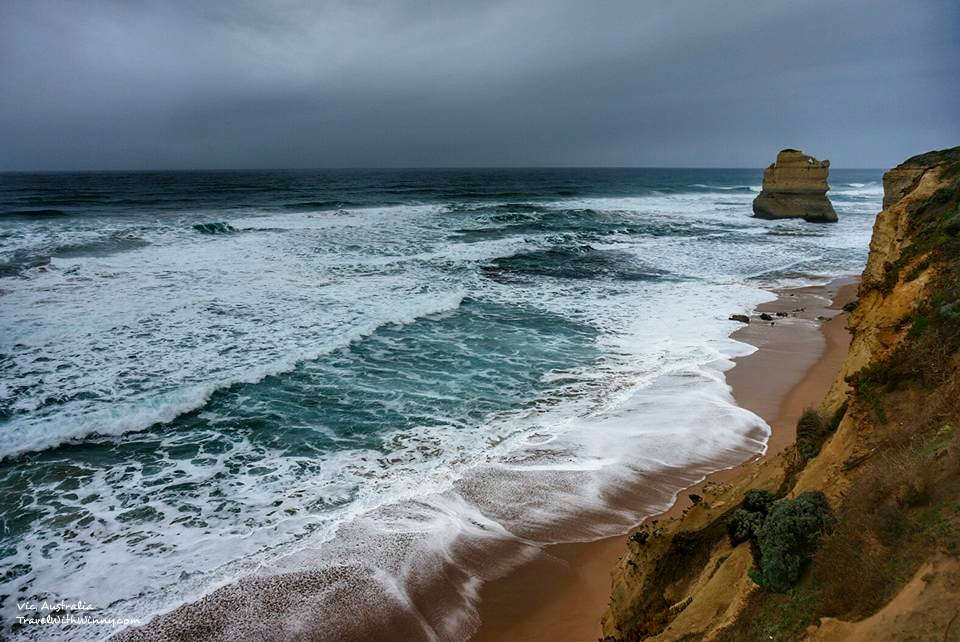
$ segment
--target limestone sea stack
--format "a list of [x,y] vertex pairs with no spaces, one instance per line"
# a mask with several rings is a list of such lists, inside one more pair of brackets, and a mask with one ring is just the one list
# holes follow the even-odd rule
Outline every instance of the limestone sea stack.
[[764,170],[762,191],[753,202],[753,209],[755,217],[767,219],[802,218],[809,222],[837,222],[838,217],[826,195],[828,188],[829,160],[820,161],[795,149],[784,149],[778,153],[776,161]]

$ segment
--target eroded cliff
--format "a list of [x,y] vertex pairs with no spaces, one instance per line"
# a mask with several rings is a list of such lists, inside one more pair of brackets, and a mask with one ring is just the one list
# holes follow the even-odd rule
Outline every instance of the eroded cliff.
[[[614,570],[610,605],[602,620],[606,640],[960,639],[960,404],[960,189],[960,147],[914,157],[885,174],[884,210],[877,217],[856,306],[847,323],[853,337],[848,354],[820,408],[810,409],[798,425],[798,443],[776,456],[747,465],[731,483],[708,485],[703,498],[680,519],[643,524],[632,532],[627,550]],[[830,508],[820,521],[810,519],[819,509],[803,513],[803,502],[822,497]]]

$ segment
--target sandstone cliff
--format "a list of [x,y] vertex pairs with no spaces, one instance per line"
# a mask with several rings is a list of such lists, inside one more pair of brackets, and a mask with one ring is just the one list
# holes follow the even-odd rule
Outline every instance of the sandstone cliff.
[[[703,499],[678,520],[645,524],[632,531],[627,550],[614,570],[610,604],[602,622],[605,639],[811,640],[916,639],[960,640],[960,429],[960,229],[960,147],[914,157],[886,174],[884,208],[876,219],[868,263],[859,287],[859,303],[847,322],[853,337],[848,355],[820,408],[808,410],[798,427],[798,442],[780,455],[748,465],[731,483],[708,487]],[[773,509],[752,513],[747,490],[764,490],[783,507],[803,497],[824,496],[831,510],[827,526],[818,526],[814,546],[792,560],[798,575],[788,587],[760,588],[753,578],[763,579],[755,568],[768,560],[762,548],[788,541],[803,520],[783,521],[779,532],[768,528]],[[765,539],[735,537],[744,516],[757,519]]]
[[829,160],[820,161],[797,150],[785,149],[778,153],[776,161],[764,170],[762,191],[753,202],[753,210],[756,217],[770,219],[793,218],[802,218],[811,222],[836,222],[838,218],[826,194],[829,188],[827,181],[829,172]]

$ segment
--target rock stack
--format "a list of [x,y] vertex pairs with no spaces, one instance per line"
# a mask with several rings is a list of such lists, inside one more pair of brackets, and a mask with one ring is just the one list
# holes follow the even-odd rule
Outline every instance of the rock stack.
[[838,217],[826,195],[828,188],[829,160],[820,161],[798,150],[784,149],[778,153],[776,161],[765,169],[762,190],[753,203],[753,210],[756,217],[767,219],[802,218],[809,222],[836,222]]

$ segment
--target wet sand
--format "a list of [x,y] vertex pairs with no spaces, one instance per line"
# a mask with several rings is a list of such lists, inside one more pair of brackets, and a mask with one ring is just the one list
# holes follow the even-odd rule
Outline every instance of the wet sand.
[[[736,366],[725,374],[737,403],[763,417],[772,430],[765,456],[775,454],[794,441],[796,423],[804,408],[820,404],[847,353],[850,338],[845,328],[847,314],[840,309],[856,297],[856,277],[842,277],[826,285],[782,290],[775,301],[760,305],[748,324],[734,333],[732,337],[760,348],[755,353],[735,360]],[[600,619],[609,599],[610,573],[625,546],[625,534],[592,542],[548,546],[542,555],[481,587],[479,610],[481,625],[472,639],[479,642],[512,641],[556,641],[596,640],[601,636]],[[739,472],[740,466],[710,474],[707,479],[683,491],[670,509],[651,518],[677,517],[691,504],[687,494],[696,492],[704,482],[729,480]],[[767,313],[774,319],[763,322],[758,314]]]

